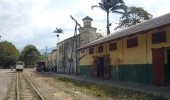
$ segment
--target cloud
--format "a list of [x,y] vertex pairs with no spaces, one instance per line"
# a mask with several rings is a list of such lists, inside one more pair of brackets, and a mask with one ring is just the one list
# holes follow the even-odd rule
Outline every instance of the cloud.
[[1,0],[0,3],[0,9],[1,7],[0,13],[1,31],[3,31],[2,35],[4,40],[6,40],[14,42],[14,43],[20,41],[20,45],[17,45],[18,47],[25,42],[21,41],[24,40],[28,42],[29,44],[29,42],[36,34],[34,32],[35,27],[36,29],[36,25],[33,25],[31,21],[32,21],[32,13],[36,12],[37,11],[41,10],[44,4],[45,5],[47,0],[43,0],[40,2],[36,2],[33,0],[26,1],[22,0]]
[[[102,0],[0,0],[0,35],[2,36],[2,40],[7,40],[13,42],[17,47],[18,48],[22,49],[25,45],[29,44],[33,44],[38,47],[37,48],[41,49],[46,47],[47,46],[51,47],[56,46],[57,41],[56,34],[53,33],[56,27],[61,28],[62,28],[64,32],[65,33],[60,35],[60,41],[61,41],[74,35],[74,31],[75,23],[72,19],[71,21],[70,15],[72,15],[83,27],[82,20],[85,16],[89,16],[93,19],[92,26],[103,30],[101,31],[106,32],[106,13],[99,8],[94,8],[92,11],[91,6],[97,4]],[[149,0],[151,1],[142,0],[138,1],[134,0],[128,1],[130,0],[124,0],[127,5],[132,6],[144,7],[147,11],[154,15],[154,17],[167,13],[170,8],[169,5],[170,5],[170,1],[166,0],[163,0],[163,2],[161,2],[157,0]],[[110,22],[117,22],[118,20],[118,15],[110,13]],[[111,28],[112,33],[115,26],[115,23]]]

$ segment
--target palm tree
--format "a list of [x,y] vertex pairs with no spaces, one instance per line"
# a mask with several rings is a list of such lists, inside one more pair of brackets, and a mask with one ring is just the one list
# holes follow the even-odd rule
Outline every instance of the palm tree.
[[57,33],[58,43],[59,41],[59,34],[63,33],[63,30],[60,28],[56,28],[53,32],[53,33]]
[[123,10],[125,6],[125,5],[123,0],[101,0],[101,1],[98,5],[94,5],[91,7],[93,10],[94,7],[98,7],[105,11],[106,11],[107,15],[107,35],[111,34],[110,33],[110,26],[111,24],[109,22],[109,14],[110,12],[115,13],[123,13],[119,10]]

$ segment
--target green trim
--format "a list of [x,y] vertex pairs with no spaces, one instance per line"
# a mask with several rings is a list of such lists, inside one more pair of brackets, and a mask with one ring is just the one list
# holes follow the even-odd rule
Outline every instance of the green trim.
[[116,80],[122,81],[126,81],[129,82],[127,81],[134,82],[145,83],[149,84],[147,83],[151,84],[153,83],[152,80],[153,79],[152,76],[152,65],[150,64],[131,64],[127,65],[120,65],[117,67],[113,65],[111,67],[111,79]]
[[91,65],[80,65],[80,74],[82,75],[86,75],[91,76]]
[[[122,81],[131,82],[136,82],[141,83],[152,84],[153,82],[152,65],[153,64],[130,64],[126,65],[119,65],[117,68],[115,65],[111,65],[110,68],[110,75],[112,80]],[[83,75],[92,76],[92,72],[91,67],[93,65],[80,65],[80,74]]]
[[[135,82],[140,83],[151,84],[155,83],[153,81],[153,71],[152,64],[128,64],[124,65],[119,65],[117,68],[116,65],[111,65],[110,68],[110,72],[111,80],[123,81],[128,82]],[[83,75],[92,76],[92,65],[80,65],[80,74]],[[170,84],[170,68],[168,64],[165,64],[165,82],[166,84]]]

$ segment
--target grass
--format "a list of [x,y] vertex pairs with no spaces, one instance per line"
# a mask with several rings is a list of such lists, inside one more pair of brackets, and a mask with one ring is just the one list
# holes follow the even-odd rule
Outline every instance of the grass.
[[122,89],[115,87],[106,86],[98,84],[85,82],[83,81],[76,81],[72,79],[63,77],[59,77],[58,80],[68,83],[71,83],[73,85],[81,88],[81,92],[93,95],[94,96],[99,97],[105,99],[110,98],[118,100],[168,100],[168,99],[162,96],[155,96],[151,94],[147,94],[142,92],[132,90]]

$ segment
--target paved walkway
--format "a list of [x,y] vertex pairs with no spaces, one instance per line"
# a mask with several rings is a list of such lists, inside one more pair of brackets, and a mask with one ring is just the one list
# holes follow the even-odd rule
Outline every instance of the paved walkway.
[[160,86],[150,85],[137,83],[127,82],[121,82],[110,80],[103,79],[99,78],[90,77],[86,76],[78,76],[74,75],[62,74],[58,74],[61,76],[69,78],[76,80],[88,82],[93,83],[97,83],[99,84],[111,86],[125,89],[129,89],[133,90],[140,91],[147,93],[150,93],[156,95],[162,95],[168,98],[169,100],[170,98],[170,86]]

